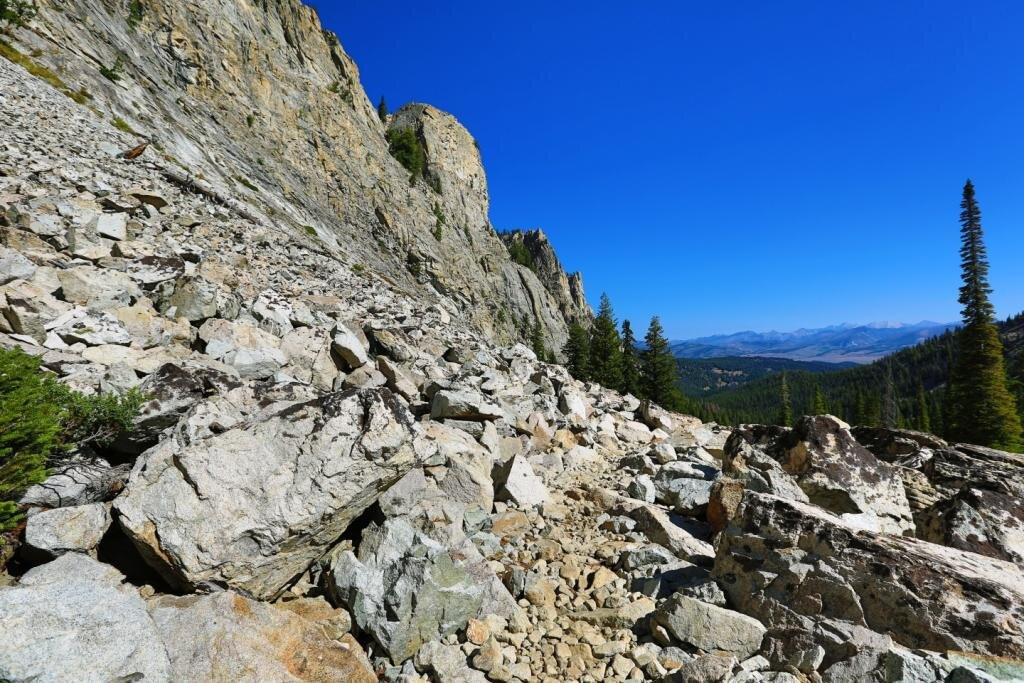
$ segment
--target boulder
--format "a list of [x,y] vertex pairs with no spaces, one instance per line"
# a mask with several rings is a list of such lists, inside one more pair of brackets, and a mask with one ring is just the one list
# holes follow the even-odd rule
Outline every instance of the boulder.
[[431,418],[436,419],[443,419],[448,418],[460,420],[482,421],[493,420],[503,417],[504,413],[499,407],[483,397],[480,393],[469,389],[450,390],[445,389],[437,391],[433,398],[431,408]]
[[19,501],[21,505],[27,505],[51,508],[82,506],[110,500],[121,491],[131,468],[127,465],[112,466],[107,460],[89,454],[78,453],[52,469],[50,474],[44,482],[29,487]]
[[215,359],[234,367],[242,378],[251,379],[260,379],[270,377],[289,361],[280,348],[280,340],[274,335],[246,321],[230,321],[214,317],[203,323],[199,330],[199,336],[206,344],[206,354]]
[[110,525],[111,520],[107,505],[102,503],[93,503],[80,506],[59,508],[41,511],[29,516],[25,530],[25,542],[27,547],[52,557],[71,551],[88,552],[96,548]]
[[349,369],[353,370],[366,364],[369,359],[365,337],[355,332],[344,325],[337,325],[332,338],[332,349],[347,365]]
[[[144,554],[145,558],[173,584],[191,588],[206,583],[222,584],[261,599],[272,599],[337,541],[348,525],[417,462],[414,440],[418,432],[411,416],[389,390],[348,390],[301,402],[246,420],[197,433],[183,426],[140,458],[132,472],[125,492],[115,503],[121,525]],[[216,419],[218,402],[209,400],[194,407],[192,413],[205,425],[204,408]]]
[[307,618],[289,608],[290,603],[275,605],[254,601],[231,591],[221,591],[209,595],[159,596],[149,600],[148,608],[157,631],[166,646],[172,681],[350,681],[354,683],[375,683],[377,678],[362,648],[351,635],[332,633],[330,623],[331,609],[324,611],[327,622],[317,619],[317,614],[306,611]]
[[123,584],[124,578],[117,570],[79,553],[66,553],[50,563],[32,569],[23,575],[16,586],[0,588],[0,612],[3,624],[3,636],[0,640],[0,679],[14,681],[124,681],[128,680],[171,681],[171,671],[165,647],[141,597],[133,587]]
[[36,271],[36,266],[20,252],[2,245],[0,245],[0,285],[4,285],[14,280],[29,280]]
[[791,628],[815,634],[832,659],[847,659],[850,636],[836,636],[843,630],[858,629],[886,633],[904,647],[942,651],[950,649],[1015,658],[1024,657],[1024,572],[1014,564],[909,538],[863,530],[856,524],[808,504],[747,491],[730,525],[720,537],[713,575],[725,591],[733,607],[777,628]]
[[756,653],[759,649],[766,630],[762,623],[749,616],[713,605],[676,593],[663,603],[651,617],[652,624],[661,626],[679,642],[710,652],[719,650],[730,653],[742,660]]
[[382,525],[373,524],[364,531],[357,555],[347,550],[336,556],[330,566],[330,588],[340,601],[347,605],[357,625],[376,640],[396,665],[414,655],[425,642],[462,630],[470,619],[486,614],[484,588],[476,578],[456,561],[444,546],[416,530],[404,517],[387,519]]
[[67,344],[73,344],[79,342],[92,346],[97,346],[109,344],[126,345],[131,343],[132,337],[119,320],[109,313],[83,308],[76,308],[59,317],[46,325],[46,329],[54,333]]
[[501,486],[497,499],[504,501],[511,501],[523,508],[540,506],[550,500],[550,495],[542,479],[535,474],[527,458],[521,455],[515,455],[501,470],[496,480]]
[[142,293],[135,281],[123,272],[90,266],[77,266],[57,271],[57,276],[64,299],[72,303],[100,310],[106,310],[122,306],[129,306],[142,297]]

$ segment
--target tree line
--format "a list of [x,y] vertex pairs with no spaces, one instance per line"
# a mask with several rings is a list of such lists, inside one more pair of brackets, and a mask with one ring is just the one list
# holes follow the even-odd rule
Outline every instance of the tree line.
[[[703,398],[697,405],[698,417],[727,424],[762,421],[791,426],[795,415],[832,413],[854,424],[917,429],[938,434],[948,439],[1011,450],[1024,446],[1021,427],[1024,404],[1024,313],[997,324],[988,279],[989,268],[974,185],[969,180],[964,187],[961,205],[961,286],[958,299],[962,307],[962,326],[869,365],[827,374],[789,372]],[[1004,337],[1011,346],[1004,348]]]
[[575,379],[591,382],[648,400],[668,409],[680,411],[689,409],[691,404],[677,387],[678,375],[676,363],[658,316],[652,317],[640,349],[630,320],[623,320],[620,327],[615,317],[611,300],[605,292],[601,297],[598,313],[589,329],[578,323],[570,324],[568,340],[562,350],[566,366]]

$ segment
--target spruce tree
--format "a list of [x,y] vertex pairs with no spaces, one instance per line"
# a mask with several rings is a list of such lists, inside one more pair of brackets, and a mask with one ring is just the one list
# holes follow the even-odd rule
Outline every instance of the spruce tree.
[[590,381],[590,337],[586,329],[579,323],[574,321],[569,327],[567,342],[563,348],[563,354],[566,360],[566,366],[572,376],[579,381]]
[[642,396],[664,407],[674,408],[681,400],[676,386],[678,371],[676,360],[672,353],[658,316],[653,316],[645,338],[645,348],[641,354],[641,392]]
[[1004,363],[1002,343],[995,325],[995,312],[989,297],[992,291],[988,281],[989,267],[981,223],[981,217],[972,182],[968,180],[964,186],[961,207],[961,267],[963,283],[959,291],[959,302],[962,306],[963,326],[959,333],[957,355],[950,377],[948,419],[946,423],[947,436],[954,440],[1008,450],[1018,450],[1022,444],[1021,422],[1013,395],[1009,391]]
[[810,409],[810,415],[823,415],[829,413],[825,399],[819,384],[815,383],[813,391]]
[[389,113],[387,104],[384,96],[381,96],[380,100],[377,107],[377,112],[379,117],[382,122],[386,122],[387,117]]
[[542,326],[538,318],[533,326],[531,332],[531,346],[538,359],[545,362],[548,358],[548,354],[545,343],[545,339]]
[[881,418],[882,426],[886,428],[893,429],[897,428],[900,422],[900,418],[895,385],[891,364],[887,364],[882,401],[882,411]]
[[622,324],[622,379],[619,391],[625,394],[640,395],[639,380],[640,369],[636,346],[636,340],[629,320],[624,320]]
[[916,405],[915,428],[921,432],[931,432],[931,422],[927,398],[923,383],[918,380],[916,394]]
[[789,387],[786,373],[784,371],[781,375],[780,397],[781,405],[780,414],[778,420],[779,426],[789,427],[793,426],[793,414]]
[[607,294],[602,293],[598,314],[594,321],[591,331],[590,346],[590,365],[591,379],[605,387],[615,389],[621,386],[622,376],[622,363],[621,340],[617,327],[611,302]]

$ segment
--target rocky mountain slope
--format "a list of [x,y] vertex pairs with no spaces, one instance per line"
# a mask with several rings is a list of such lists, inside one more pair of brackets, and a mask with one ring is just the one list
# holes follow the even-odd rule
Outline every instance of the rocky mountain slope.
[[[925,434],[852,429],[830,416],[807,417],[794,429],[748,426],[731,431],[572,379],[563,367],[539,362],[525,345],[502,345],[456,290],[430,292],[409,278],[389,276],[388,250],[355,262],[362,236],[339,248],[331,216],[308,224],[317,237],[271,216],[219,176],[185,178],[153,146],[128,156],[138,139],[19,66],[0,59],[0,346],[33,354],[61,381],[87,394],[138,387],[148,399],[125,435],[109,445],[83,445],[57,462],[50,478],[23,494],[27,522],[0,556],[0,679],[15,681],[552,681],[987,681],[1020,679],[1024,654],[1024,483],[1021,456],[941,441]],[[168,34],[225,40],[265,9],[236,0],[202,0],[166,11],[214,13],[225,21],[202,29],[179,24]],[[106,4],[81,1],[63,10],[84,23],[44,14],[42,35],[56,36],[54,26],[85,31]],[[279,28],[287,44],[304,45],[298,7]],[[403,126],[443,114],[416,106],[388,123]],[[155,121],[154,129],[215,127],[211,120]],[[86,70],[63,45],[63,79]],[[472,185],[444,196],[451,213],[472,195]],[[176,107],[190,96],[160,91]],[[19,31],[19,50],[39,39]],[[189,76],[188,63],[166,62]]]
[[452,116],[427,105],[412,105],[393,116],[390,126],[414,127],[426,153],[425,177],[410,187],[409,174],[389,153],[385,127],[360,85],[357,68],[333,34],[322,28],[313,10],[295,0],[204,2],[97,0],[42,0],[31,30],[17,33],[22,51],[35,53],[34,60],[58,73],[69,89],[88,97],[87,106],[142,139],[154,139],[157,164],[208,183],[219,195],[236,198],[264,228],[298,235],[337,256],[347,266],[364,268],[410,296],[430,302],[443,293],[494,341],[517,341],[538,320],[557,349],[566,339],[565,313],[588,317],[585,300],[566,300],[562,289],[549,289],[530,271],[513,263],[489,222],[487,182],[474,139]]

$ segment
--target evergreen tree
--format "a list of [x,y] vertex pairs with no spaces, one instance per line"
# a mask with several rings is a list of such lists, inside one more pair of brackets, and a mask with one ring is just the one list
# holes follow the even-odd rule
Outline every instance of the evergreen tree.
[[890,429],[894,429],[898,427],[900,422],[900,418],[895,386],[891,363],[887,365],[882,402],[882,413],[881,418],[882,426]]
[[678,369],[675,358],[672,353],[658,316],[653,316],[645,338],[645,348],[641,354],[641,394],[646,398],[664,407],[674,407],[680,402],[680,396],[676,386]]
[[591,379],[605,387],[614,389],[621,386],[622,376],[622,361],[621,340],[617,327],[611,302],[607,294],[602,293],[598,314],[594,321],[591,331],[590,344],[590,365]]
[[784,371],[781,375],[780,397],[781,401],[781,409],[779,417],[779,424],[785,427],[789,427],[793,426],[793,414],[789,387],[786,373]]
[[581,381],[590,381],[590,339],[587,330],[576,321],[570,324],[567,342],[563,348],[563,354],[566,360],[566,367],[574,378]]
[[915,428],[920,431],[927,432],[931,432],[931,422],[928,402],[923,383],[919,381],[917,382],[916,405]]
[[640,370],[636,347],[636,340],[629,320],[624,320],[622,324],[622,381],[619,389],[622,393],[636,396],[640,395],[639,378]]
[[548,354],[545,343],[545,339],[542,327],[538,318],[532,328],[531,335],[531,347],[539,360],[544,361],[548,358]]
[[387,104],[384,96],[381,96],[380,100],[377,107],[377,112],[379,117],[382,122],[386,122],[386,119],[389,113]]
[[988,263],[981,222],[980,210],[976,201],[973,183],[969,179],[964,186],[960,217],[961,229],[961,264],[963,284],[960,288],[959,302],[962,306],[963,327],[958,336],[958,354],[950,376],[949,418],[946,424],[947,435],[954,440],[1009,450],[1020,449],[1022,438],[1021,422],[1013,395],[1009,391],[1004,363],[1002,343],[995,325],[994,308],[989,299],[992,290],[988,282]]
[[823,415],[829,412],[819,383],[815,383],[811,401],[810,412],[811,415]]

